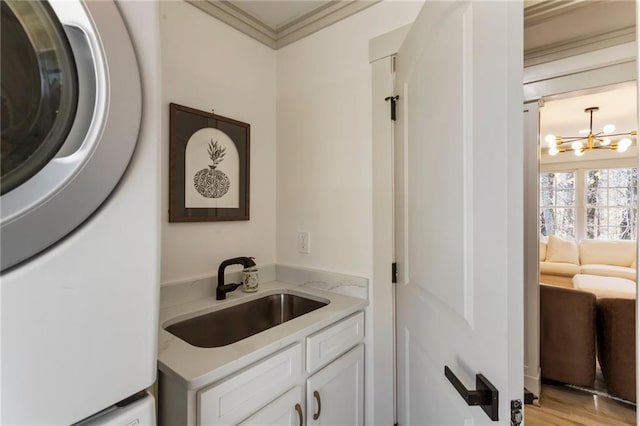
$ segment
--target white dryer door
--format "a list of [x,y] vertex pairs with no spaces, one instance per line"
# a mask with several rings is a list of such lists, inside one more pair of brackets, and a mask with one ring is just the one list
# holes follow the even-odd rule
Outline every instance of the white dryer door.
[[134,152],[140,128],[141,112],[141,84],[135,53],[125,25],[114,3],[69,1],[51,2],[26,2],[18,0],[2,1],[1,49],[2,79],[2,154],[0,193],[1,268],[3,272],[35,255],[63,238],[83,223],[108,197],[122,177]]

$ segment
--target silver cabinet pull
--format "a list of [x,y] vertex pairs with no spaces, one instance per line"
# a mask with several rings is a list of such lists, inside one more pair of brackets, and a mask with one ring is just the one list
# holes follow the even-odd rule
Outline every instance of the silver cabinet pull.
[[316,412],[313,416],[313,419],[316,420],[318,419],[321,413],[321,401],[319,392],[317,390],[315,391],[314,391],[313,395],[317,402],[317,408],[318,406],[317,414]]
[[301,405],[298,402],[295,406],[295,409],[298,414],[299,420],[299,426],[304,426],[303,414]]

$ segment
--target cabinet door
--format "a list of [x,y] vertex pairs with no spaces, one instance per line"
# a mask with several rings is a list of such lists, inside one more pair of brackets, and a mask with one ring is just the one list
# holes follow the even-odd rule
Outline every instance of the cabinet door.
[[301,387],[297,386],[267,405],[239,425],[282,426],[304,426],[304,413],[303,392]]
[[262,407],[274,400],[280,395],[300,382],[302,374],[302,348],[301,344],[296,344],[255,364],[222,381],[197,392],[198,424],[202,426],[236,424]]
[[364,401],[364,345],[361,344],[349,352],[331,363],[307,380],[306,398],[307,402],[307,425],[344,426],[363,425]]

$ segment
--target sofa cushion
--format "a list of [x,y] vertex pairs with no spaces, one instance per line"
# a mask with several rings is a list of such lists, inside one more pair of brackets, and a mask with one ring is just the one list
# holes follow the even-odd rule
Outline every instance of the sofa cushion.
[[636,282],[636,270],[632,268],[620,266],[607,265],[601,264],[586,264],[579,267],[581,275],[582,274],[615,277],[628,279]]
[[540,284],[545,284],[557,286],[567,288],[573,288],[572,280],[573,276],[565,276],[550,274],[540,274]]
[[540,262],[540,274],[561,276],[572,277],[576,274],[580,274],[580,266],[575,264],[558,262],[552,262],[546,261],[544,262]]
[[545,261],[547,254],[547,242],[543,241],[540,241],[539,246],[539,260],[541,261]]
[[598,298],[636,298],[636,285],[635,281],[618,277],[593,275],[587,274],[578,274],[573,277],[572,282],[574,288],[579,290],[591,292]]
[[551,235],[548,242],[546,256],[546,261],[551,262],[557,262],[575,264],[575,265],[579,264],[579,255],[578,248],[575,242],[570,240],[566,240],[556,236]]
[[597,333],[598,359],[600,363],[603,375],[607,385],[607,390],[612,394],[627,400],[636,402],[636,335],[635,331],[636,317],[636,308],[634,300],[622,299],[599,299],[597,303]]
[[596,363],[595,356],[596,297],[592,293],[552,286],[540,285],[540,364],[542,377],[566,383],[582,386],[592,386],[595,378]]
[[621,266],[630,267],[633,262],[636,258],[636,241],[587,240],[582,240],[579,247],[580,255],[580,262],[582,265],[593,264],[599,264]]

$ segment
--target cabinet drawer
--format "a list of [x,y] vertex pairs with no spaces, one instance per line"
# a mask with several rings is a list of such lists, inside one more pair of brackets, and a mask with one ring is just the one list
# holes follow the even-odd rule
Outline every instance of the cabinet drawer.
[[237,374],[223,381],[197,392],[198,416],[198,424],[203,425],[229,425],[234,424],[250,415],[292,387],[301,380],[302,372],[302,348],[300,344],[296,344],[243,370]]
[[306,338],[306,370],[311,373],[317,370],[362,341],[364,337],[364,312],[359,312]]

